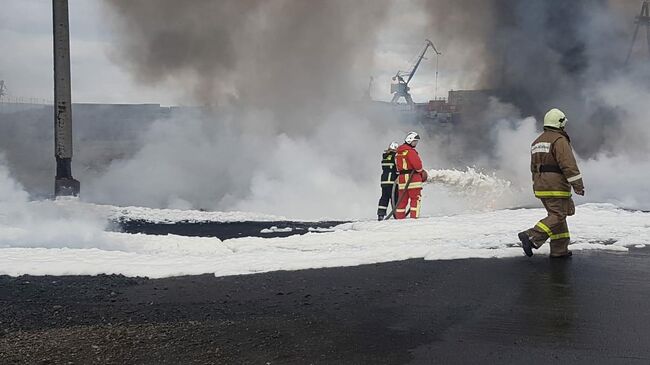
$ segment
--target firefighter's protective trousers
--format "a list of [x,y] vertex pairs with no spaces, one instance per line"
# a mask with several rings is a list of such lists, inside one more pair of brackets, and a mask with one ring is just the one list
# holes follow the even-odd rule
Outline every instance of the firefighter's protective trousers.
[[410,188],[406,190],[402,189],[399,190],[399,204],[396,208],[395,219],[404,219],[406,216],[407,205],[408,207],[410,204],[410,218],[417,218],[419,217],[421,202],[421,194],[422,188]]
[[540,198],[547,212],[547,216],[541,220],[532,228],[526,231],[528,235],[532,240],[536,247],[541,247],[550,237],[550,242],[551,256],[561,256],[567,253],[570,240],[570,235],[566,219],[567,216],[571,216],[575,214],[575,206],[572,198]]
[[396,187],[394,190],[394,195],[393,192],[393,185],[381,184],[382,194],[379,200],[378,207],[377,216],[386,216],[387,210],[390,206],[391,198],[394,204],[397,204],[398,200],[398,190]]

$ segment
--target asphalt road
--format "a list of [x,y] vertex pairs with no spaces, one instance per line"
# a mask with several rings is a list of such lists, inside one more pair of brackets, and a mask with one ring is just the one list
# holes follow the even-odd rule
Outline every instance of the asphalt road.
[[634,249],[629,253],[577,252],[572,259],[552,261],[545,257],[440,261],[413,260],[355,267],[283,272],[216,278],[210,275],[152,280],[117,276],[77,277],[0,277],[0,364],[28,363],[45,364],[196,364],[502,364],[569,363],[573,364],[650,363],[650,249]]

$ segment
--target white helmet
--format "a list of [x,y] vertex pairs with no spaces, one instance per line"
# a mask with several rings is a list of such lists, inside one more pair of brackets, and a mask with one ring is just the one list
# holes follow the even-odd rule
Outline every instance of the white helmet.
[[396,150],[398,147],[399,146],[397,142],[391,142],[388,148],[390,150]]
[[544,118],[544,127],[550,127],[560,129],[564,128],[566,124],[567,119],[564,113],[560,109],[553,108],[547,112]]
[[420,139],[419,133],[412,131],[406,135],[404,142],[408,144],[412,145],[414,141],[419,141]]

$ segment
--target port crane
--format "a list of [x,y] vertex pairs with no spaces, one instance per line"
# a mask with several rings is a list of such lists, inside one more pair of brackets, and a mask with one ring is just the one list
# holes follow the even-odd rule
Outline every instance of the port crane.
[[[436,57],[440,56],[441,54],[436,48],[432,41],[426,39],[424,48],[420,53],[413,67],[409,72],[399,71],[393,76],[391,84],[391,92],[393,96],[391,103],[396,104],[402,96],[406,101],[408,105],[413,105],[413,101],[409,92],[410,88],[408,85],[413,78],[421,63],[428,49],[431,47],[436,54]],[[437,57],[436,68],[436,83],[437,85],[438,71],[438,59]]]
[[635,18],[635,23],[636,25],[632,40],[625,62],[626,66],[628,64],[634,47],[639,30],[640,26],[645,26],[646,30],[646,40],[648,44],[648,49],[650,52],[650,1],[646,0],[643,1],[640,14]]

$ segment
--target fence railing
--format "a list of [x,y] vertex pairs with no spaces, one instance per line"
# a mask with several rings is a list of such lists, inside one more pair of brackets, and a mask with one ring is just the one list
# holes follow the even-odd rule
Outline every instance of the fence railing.
[[31,104],[50,105],[54,105],[53,100],[49,99],[42,98],[28,97],[16,96],[8,95],[4,95],[0,97],[0,104]]

